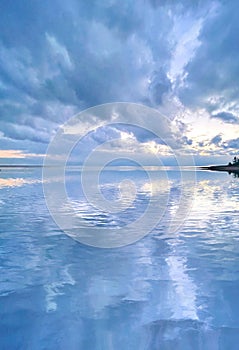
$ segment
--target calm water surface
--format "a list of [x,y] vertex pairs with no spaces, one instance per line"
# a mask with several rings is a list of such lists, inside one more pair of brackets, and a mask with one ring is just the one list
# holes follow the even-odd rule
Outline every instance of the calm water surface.
[[[194,188],[192,179],[187,182],[187,196],[194,199],[192,208],[180,230],[174,234],[167,234],[167,227],[175,212],[180,196],[180,173],[173,171],[169,172],[168,186],[158,180],[159,196],[164,191],[168,194],[167,207],[162,219],[155,229],[136,243],[119,248],[103,249],[86,246],[73,239],[60,230],[51,218],[44,200],[40,171],[1,171],[0,183],[0,350],[30,349],[65,350],[91,349],[102,350],[140,349],[157,350],[176,349],[181,350],[193,349],[212,350],[220,349],[237,350],[239,341],[239,179],[223,173],[197,172],[197,182]],[[70,198],[76,209],[76,215],[91,227],[119,227],[137,219],[144,211],[151,195],[148,179],[142,172],[105,171],[100,179],[102,194],[110,200],[115,200],[119,194],[117,184],[125,178],[134,180],[138,192],[136,199],[129,209],[118,215],[99,212],[86,201],[79,183],[79,173],[71,171],[68,175],[66,187]],[[66,205],[59,201],[59,207]]]

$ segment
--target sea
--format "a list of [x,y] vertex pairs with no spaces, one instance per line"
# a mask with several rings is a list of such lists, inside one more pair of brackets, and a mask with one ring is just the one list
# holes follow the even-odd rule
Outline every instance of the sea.
[[172,350],[239,350],[239,178],[227,173],[173,168],[157,169],[113,168],[100,170],[90,169],[87,173],[78,167],[68,169],[64,174],[64,188],[55,168],[54,174],[42,176],[42,169],[6,168],[0,172],[0,350]]

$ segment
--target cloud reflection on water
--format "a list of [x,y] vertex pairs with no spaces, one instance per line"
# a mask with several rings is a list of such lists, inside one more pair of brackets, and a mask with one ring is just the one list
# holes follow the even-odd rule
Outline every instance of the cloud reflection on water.
[[[155,349],[154,345],[162,342],[172,348],[187,349],[191,340],[199,350],[203,341],[205,348],[218,349],[224,333],[231,328],[235,333],[239,327],[238,310],[238,241],[239,237],[238,216],[239,189],[237,180],[224,174],[203,174],[199,173],[194,199],[194,206],[182,229],[174,235],[166,236],[163,225],[154,229],[148,236],[134,244],[118,249],[103,250],[84,246],[66,236],[53,223],[45,207],[40,184],[34,187],[26,186],[23,191],[20,186],[35,183],[35,179],[10,178],[11,197],[7,186],[1,187],[1,200],[5,203],[1,208],[1,236],[0,247],[3,258],[0,279],[0,292],[5,304],[5,309],[12,315],[13,326],[21,330],[21,334],[28,335],[30,347],[34,349],[34,341],[38,344],[44,339],[52,339],[53,332],[59,335],[59,329],[64,329],[63,340],[66,344],[69,338],[75,340],[79,336],[78,348],[91,348],[99,343],[107,334],[112,340],[113,348],[127,348],[128,338],[132,341],[132,349],[137,348],[136,344],[146,344],[145,348]],[[174,177],[169,184],[170,190],[167,214],[164,218],[164,225],[174,216],[180,193],[178,177]],[[108,217],[94,215],[93,209],[77,199],[74,203],[77,215],[84,215],[88,221],[104,223],[107,227]],[[141,194],[138,210],[148,196],[153,195],[157,196],[167,190],[163,183],[153,187],[158,189],[152,192],[147,181],[140,185]],[[51,327],[42,327],[42,332],[29,336],[32,310],[34,310],[34,327],[41,327],[49,316]],[[25,324],[17,318],[20,308],[24,306]],[[81,334],[87,338],[85,346],[81,346]],[[187,195],[192,195],[190,182],[188,182]],[[113,189],[107,183],[105,195]],[[16,334],[16,343],[21,342]],[[5,312],[1,322],[7,317]],[[89,334],[93,328],[96,333]]]

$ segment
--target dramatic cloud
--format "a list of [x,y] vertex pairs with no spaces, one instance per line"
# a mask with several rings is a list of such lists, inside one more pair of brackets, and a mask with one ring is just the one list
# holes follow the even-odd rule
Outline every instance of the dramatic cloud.
[[[172,120],[181,121],[183,126],[180,132],[175,133],[174,140],[178,147],[198,151],[222,132],[217,129],[205,138],[208,117],[223,124],[223,140],[234,140],[234,135],[230,136],[230,123],[237,127],[239,108],[238,99],[239,51],[236,43],[239,28],[237,1],[195,1],[151,0],[127,1],[110,0],[98,1],[70,0],[66,2],[55,0],[49,2],[15,1],[1,0],[0,8],[0,148],[19,149],[35,153],[43,153],[56,130],[73,115],[89,107],[104,103],[123,101],[140,103],[156,108],[167,115]],[[156,142],[154,136],[135,129],[128,129],[138,143]],[[107,130],[94,134],[95,142],[100,142],[105,132],[120,132]],[[226,152],[226,144],[215,141],[211,142]],[[191,128],[198,127],[198,134],[195,136]],[[199,128],[198,114],[202,120]]]
[[[107,1],[98,3],[94,1],[87,2],[83,1],[77,2],[73,0],[66,4],[56,0],[48,4],[32,3],[25,1],[14,5],[6,1],[2,1],[0,7],[0,30],[1,34],[0,49],[0,85],[2,100],[0,110],[2,123],[1,128],[4,136],[14,139],[27,139],[38,142],[49,142],[52,131],[74,114],[87,107],[114,101],[144,102],[148,104],[156,104],[161,103],[163,95],[170,90],[170,81],[164,68],[168,63],[173,45],[166,35],[172,25],[172,19],[165,9],[154,11],[150,5],[141,1],[136,5],[133,1],[123,2]],[[35,122],[33,134],[31,128],[32,120],[38,118],[39,122]],[[16,130],[12,124],[21,125],[27,127]],[[40,122],[41,117],[48,122],[48,126]]]
[[237,34],[239,29],[238,12],[238,3],[234,1],[225,2],[221,1],[212,3],[212,10],[210,15],[205,22],[201,30],[199,37],[200,44],[194,57],[186,66],[186,76],[183,85],[180,90],[180,96],[183,102],[189,106],[196,108],[201,107],[206,108],[208,112],[212,113],[221,110],[232,113],[238,111],[238,84],[237,77],[239,73],[239,52],[237,44]]

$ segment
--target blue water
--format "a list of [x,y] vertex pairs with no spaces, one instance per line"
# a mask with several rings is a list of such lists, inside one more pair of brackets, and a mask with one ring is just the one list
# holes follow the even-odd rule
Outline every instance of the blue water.
[[[2,171],[0,181],[0,350],[32,350],[119,349],[140,350],[195,349],[209,350],[224,349],[233,350],[239,348],[239,185],[239,179],[224,173],[197,172],[197,180],[195,188],[192,179],[188,180],[187,193],[188,199],[194,199],[192,207],[179,231],[169,235],[167,228],[174,215],[180,195],[180,173],[173,171],[169,172],[168,188],[164,190],[168,193],[167,207],[162,219],[151,233],[131,245],[110,249],[103,249],[85,245],[67,235],[58,228],[48,211],[44,200],[40,170],[26,171]],[[147,186],[148,177],[141,172],[112,171],[103,173],[100,179],[104,196],[113,201],[120,194],[117,185],[124,177],[135,182],[138,193],[131,207],[119,214],[101,213],[86,202],[78,180],[80,173],[72,171],[67,175],[67,189],[70,200],[77,206],[77,214],[91,227],[123,227],[142,215],[150,198],[150,192]]]

